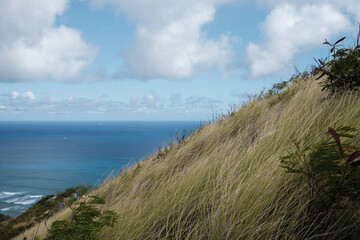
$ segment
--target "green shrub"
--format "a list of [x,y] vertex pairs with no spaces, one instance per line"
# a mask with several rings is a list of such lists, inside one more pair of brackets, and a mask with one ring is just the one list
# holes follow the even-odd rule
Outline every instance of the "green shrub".
[[[296,150],[281,158],[281,167],[285,168],[288,173],[295,174],[298,178],[293,179],[297,184],[305,187],[308,199],[304,199],[307,204],[304,212],[306,221],[305,225],[309,234],[307,237],[313,237],[331,232],[336,233],[338,237],[345,238],[352,234],[351,239],[359,239],[360,234],[360,230],[354,220],[348,217],[350,212],[358,211],[360,200],[360,151],[355,151],[356,148],[350,144],[351,141],[354,136],[355,129],[350,127],[344,127],[336,130],[329,128],[330,135],[325,139],[312,146],[305,138],[305,142],[296,144]],[[346,143],[342,143],[341,138],[344,142]],[[305,231],[303,229],[298,231]]]
[[68,203],[61,206],[69,206],[73,203],[80,197],[85,194],[88,193],[91,187],[86,185],[81,185],[83,186],[79,186],[67,189],[63,192],[58,193],[56,197],[53,195],[48,195],[44,197],[24,212],[18,216],[14,218],[10,219],[6,222],[0,222],[0,240],[7,240],[12,238],[41,221],[49,217],[60,210],[61,208],[59,204],[62,203]]
[[282,82],[273,84],[273,87],[270,89],[269,90],[267,94],[270,97],[274,95],[278,94],[288,86],[288,81],[284,81]]
[[103,204],[105,203],[104,199],[93,195],[88,203],[84,202],[78,202],[73,209],[73,214],[71,218],[70,222],[64,221],[57,221],[53,223],[49,232],[49,236],[45,239],[51,240],[84,239],[90,240],[95,239],[99,239],[99,233],[101,229],[107,226],[112,228],[116,221],[117,217],[116,213],[112,211],[100,211],[93,205],[98,204]]
[[346,138],[343,140],[348,141],[354,137],[355,129],[350,127],[344,127],[336,130],[329,128],[330,136],[326,139],[315,145],[309,145],[301,149],[297,143],[297,150],[281,158],[281,167],[285,168],[287,172],[301,175],[302,179],[306,180],[310,200],[314,207],[321,211],[327,212],[332,208],[343,208],[345,203],[359,203],[360,199],[360,167],[360,160],[356,160],[360,157],[360,151],[354,151],[355,147],[341,142],[340,138]]
[[0,213],[0,223],[9,219],[11,219],[11,217],[10,216],[4,215]]
[[317,72],[322,72],[318,79],[324,76],[327,76],[326,80],[322,83],[323,90],[329,90],[333,94],[338,92],[349,91],[358,91],[360,86],[360,47],[359,43],[360,37],[360,25],[359,30],[356,46],[353,48],[345,48],[343,47],[338,49],[338,44],[343,41],[345,37],[341,38],[333,44],[332,44],[325,40],[324,44],[331,46],[330,52],[332,55],[332,60],[325,59],[316,61],[318,64]]

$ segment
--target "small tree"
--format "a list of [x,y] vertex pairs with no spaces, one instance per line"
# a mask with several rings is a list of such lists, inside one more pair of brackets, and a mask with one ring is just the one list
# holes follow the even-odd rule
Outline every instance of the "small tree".
[[52,225],[47,240],[78,240],[78,239],[91,240],[100,239],[98,234],[101,230],[103,228],[107,226],[112,228],[116,221],[117,217],[116,213],[112,211],[101,211],[96,208],[93,204],[103,204],[105,203],[104,199],[96,196],[91,196],[92,199],[88,203],[84,202],[78,202],[73,209],[73,213],[72,217],[70,221],[55,221]]
[[326,139],[315,145],[310,145],[302,149],[296,143],[297,150],[281,158],[281,167],[285,168],[288,173],[299,174],[302,178],[306,180],[309,197],[310,202],[314,209],[318,209],[319,212],[327,212],[332,208],[343,208],[347,202],[356,203],[360,203],[360,151],[355,151],[355,147],[348,144],[342,144],[340,137],[350,141],[354,136],[355,128],[345,127],[335,130],[329,127],[330,136]]
[[344,37],[340,39],[333,44],[326,40],[323,44],[330,46],[330,52],[332,59],[330,60],[327,59],[321,60],[322,59],[314,60],[318,63],[317,72],[321,72],[321,75],[317,78],[319,79],[324,76],[328,76],[322,84],[324,90],[329,90],[332,94],[349,90],[354,91],[358,91],[360,86],[360,23],[359,28],[356,45],[354,48],[350,48],[340,47],[339,44],[346,38]]

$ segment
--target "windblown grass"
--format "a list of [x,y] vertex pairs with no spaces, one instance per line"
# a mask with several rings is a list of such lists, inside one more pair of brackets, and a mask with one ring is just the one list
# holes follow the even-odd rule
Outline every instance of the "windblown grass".
[[[113,210],[120,216],[114,228],[107,228],[102,231],[102,239],[292,239],[317,238],[336,239],[348,237],[359,224],[359,211],[345,211],[335,210],[328,214],[337,214],[339,221],[328,224],[325,234],[320,236],[315,224],[319,221],[327,221],[327,216],[319,216],[317,220],[309,221],[305,187],[292,180],[293,176],[286,174],[280,166],[279,158],[294,148],[294,142],[306,138],[315,143],[325,136],[329,127],[353,126],[359,128],[360,110],[359,96],[355,94],[347,94],[336,98],[327,95],[312,78],[295,81],[282,92],[269,98],[255,98],[228,118],[205,126],[183,142],[160,154],[156,154],[102,185],[93,193],[106,198],[105,208]],[[360,141],[358,136],[353,144],[359,145]]]

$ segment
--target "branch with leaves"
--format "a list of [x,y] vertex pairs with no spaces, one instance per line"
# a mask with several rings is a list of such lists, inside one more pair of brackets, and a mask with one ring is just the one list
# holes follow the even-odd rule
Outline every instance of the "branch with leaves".
[[317,79],[319,79],[324,76],[328,77],[322,82],[323,90],[329,90],[333,94],[340,92],[347,91],[358,91],[360,87],[360,23],[357,37],[356,46],[353,48],[346,48],[338,45],[346,39],[346,37],[341,38],[332,44],[326,38],[324,44],[330,46],[330,53],[332,57],[332,60],[324,59],[314,59],[318,66],[316,67],[315,71],[316,73],[321,72]]

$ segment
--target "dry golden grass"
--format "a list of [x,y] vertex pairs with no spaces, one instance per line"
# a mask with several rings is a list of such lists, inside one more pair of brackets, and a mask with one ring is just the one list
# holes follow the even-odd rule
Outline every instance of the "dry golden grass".
[[48,228],[50,228],[52,223],[55,221],[68,219],[71,215],[71,209],[67,208],[63,210],[52,216],[48,219],[46,221],[42,221],[42,222],[25,231],[23,234],[18,236],[13,239],[16,240],[22,240],[25,238],[30,240],[31,239],[35,239],[37,235],[41,240],[47,236]]
[[[304,239],[311,235],[309,224],[305,222],[307,201],[303,187],[295,184],[280,166],[279,158],[294,148],[293,142],[301,140],[306,136],[315,143],[326,135],[327,127],[353,126],[359,128],[360,110],[359,96],[355,94],[347,94],[337,98],[327,96],[313,79],[305,79],[293,84],[278,95],[263,100],[255,99],[228,118],[206,126],[188,139],[160,155],[156,154],[102,185],[93,193],[107,198],[105,208],[113,210],[120,216],[114,228],[106,228],[101,233],[101,239]],[[348,217],[353,219],[354,225],[359,223],[358,212],[352,212]],[[334,232],[326,237],[330,239],[338,239],[335,223]],[[40,226],[42,237],[47,230]],[[360,138],[355,138],[356,144],[360,144]]]

